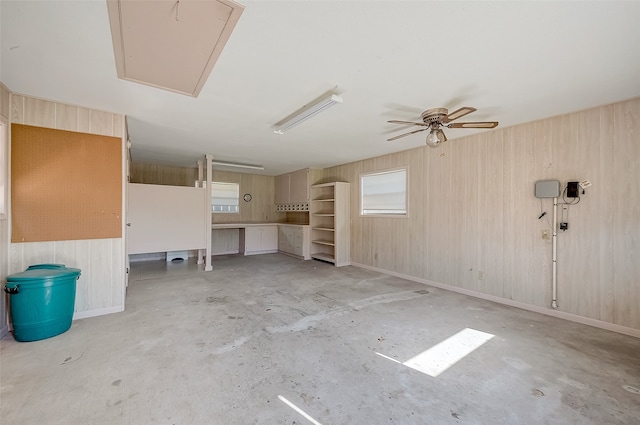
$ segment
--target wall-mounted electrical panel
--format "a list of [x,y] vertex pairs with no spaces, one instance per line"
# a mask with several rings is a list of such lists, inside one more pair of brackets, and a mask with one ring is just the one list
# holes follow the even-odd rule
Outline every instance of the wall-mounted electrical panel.
[[542,180],[535,183],[535,196],[538,198],[556,198],[560,196],[560,182],[557,180]]

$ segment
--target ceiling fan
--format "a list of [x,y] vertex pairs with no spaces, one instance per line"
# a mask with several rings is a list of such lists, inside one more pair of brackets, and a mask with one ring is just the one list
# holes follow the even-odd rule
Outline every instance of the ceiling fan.
[[463,107],[448,114],[448,108],[435,108],[424,111],[421,115],[423,123],[407,121],[393,120],[387,121],[390,123],[423,126],[424,128],[405,133],[386,140],[391,141],[426,130],[431,130],[426,139],[426,144],[431,147],[436,147],[447,140],[447,139],[441,127],[454,128],[495,128],[499,123],[494,121],[490,122],[470,122],[450,123],[453,121],[477,110],[476,108],[468,107]]

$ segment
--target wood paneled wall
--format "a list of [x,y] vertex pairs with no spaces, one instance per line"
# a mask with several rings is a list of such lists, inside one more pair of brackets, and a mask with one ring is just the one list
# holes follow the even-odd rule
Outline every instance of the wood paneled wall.
[[194,187],[195,183],[198,178],[198,169],[194,168],[180,167],[147,163],[132,161],[130,164],[130,182],[135,183],[165,185]]
[[[593,183],[577,205],[569,206],[565,214],[570,229],[558,233],[558,311],[637,330],[640,326],[640,176],[640,98],[628,101],[512,127],[498,129],[449,141],[436,149],[424,147],[325,169],[324,181],[334,180],[351,182],[352,218],[351,262],[366,266],[545,309],[551,309],[551,241],[542,239],[542,231],[550,228],[545,218],[539,220],[541,201],[533,195],[536,180],[557,179],[563,183],[588,179]],[[407,166],[409,171],[409,218],[362,218],[359,214],[359,173]],[[542,207],[551,221],[552,199],[542,199]],[[455,136],[455,130],[448,130],[448,136]]]
[[[285,213],[275,212],[274,196],[275,198],[275,177],[270,176],[213,170],[213,181],[219,182],[238,183],[240,190],[240,214],[212,214],[212,223],[229,223],[270,222],[284,222],[286,217]],[[252,199],[249,203],[242,200],[243,195],[248,193],[252,195]]]
[[[77,283],[75,310],[74,318],[79,318],[120,311],[124,310],[125,264],[124,238],[107,239],[22,243],[14,243],[10,245],[9,262],[9,275],[25,270],[29,265],[40,263],[62,263],[68,266],[81,269],[82,273]],[[124,119],[122,115],[53,102],[12,93],[10,107],[10,121],[14,123],[123,138],[123,159],[124,157]]]

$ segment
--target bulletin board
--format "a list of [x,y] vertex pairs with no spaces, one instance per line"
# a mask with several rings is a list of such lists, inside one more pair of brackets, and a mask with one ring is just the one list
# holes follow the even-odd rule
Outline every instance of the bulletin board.
[[122,237],[122,138],[104,136],[16,124],[11,125],[11,201],[12,221],[11,238],[13,243],[72,240],[116,238]]

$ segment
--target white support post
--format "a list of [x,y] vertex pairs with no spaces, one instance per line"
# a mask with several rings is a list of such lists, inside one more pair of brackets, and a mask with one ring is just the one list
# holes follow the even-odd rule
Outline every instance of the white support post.
[[213,270],[211,262],[211,251],[212,243],[211,239],[212,233],[212,224],[211,201],[211,190],[213,178],[212,171],[212,164],[213,156],[209,154],[205,154],[206,164],[206,182],[205,186],[206,194],[206,203],[205,207],[206,209],[205,220],[206,236],[205,234],[206,248],[205,271],[209,271]]
[[552,309],[558,309],[557,298],[557,216],[558,198],[554,196],[553,200],[553,204],[552,243]]
[[[202,183],[203,177],[203,160],[199,160],[197,161],[198,171],[198,177],[195,183],[195,187],[198,188],[204,188],[203,181]],[[198,249],[197,260],[197,264],[199,265],[204,263],[205,259],[205,255],[206,250],[202,249]],[[205,225],[206,227],[206,222]]]

